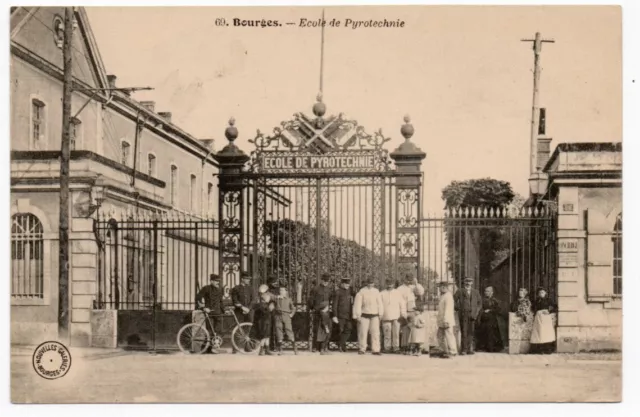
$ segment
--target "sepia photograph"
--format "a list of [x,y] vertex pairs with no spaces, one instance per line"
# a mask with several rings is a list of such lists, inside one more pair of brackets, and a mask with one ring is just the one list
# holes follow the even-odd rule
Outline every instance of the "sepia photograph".
[[15,404],[227,403],[617,403],[622,401],[623,238],[622,140],[623,130],[623,8],[619,6],[328,6],[234,7],[14,6],[9,8],[9,55],[10,257],[7,274],[10,288],[10,401]]

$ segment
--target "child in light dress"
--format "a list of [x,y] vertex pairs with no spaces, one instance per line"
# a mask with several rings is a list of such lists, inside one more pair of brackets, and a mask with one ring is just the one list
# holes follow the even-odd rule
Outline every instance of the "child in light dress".
[[410,325],[411,331],[409,340],[410,346],[409,344],[410,354],[416,356],[421,356],[423,349],[428,350],[429,337],[428,330],[428,319],[426,311],[426,305],[419,303],[416,307],[417,314],[414,316]]

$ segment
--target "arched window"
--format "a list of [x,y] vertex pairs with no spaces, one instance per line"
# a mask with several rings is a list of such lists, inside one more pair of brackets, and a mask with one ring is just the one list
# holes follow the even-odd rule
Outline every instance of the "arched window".
[[170,170],[170,205],[175,206],[177,202],[177,197],[178,175],[178,170],[177,166],[173,165],[171,165]]
[[197,207],[197,177],[191,173],[190,178],[190,209],[192,212],[196,211]]
[[13,299],[42,299],[44,295],[43,287],[44,283],[43,226],[39,219],[31,213],[19,213],[12,216],[11,241],[11,294]]
[[30,128],[31,132],[31,139],[34,149],[44,149],[46,146],[46,122],[47,124],[46,115],[46,107],[45,103],[37,98],[31,98],[31,124]]
[[122,141],[121,144],[121,163],[124,165],[128,166],[130,165],[130,161],[131,149],[130,144],[126,141]]
[[156,172],[156,157],[153,153],[149,153],[148,156],[148,175],[152,177],[156,177],[157,173]]
[[617,296],[622,296],[622,212],[617,216],[612,237],[613,247],[613,294]]

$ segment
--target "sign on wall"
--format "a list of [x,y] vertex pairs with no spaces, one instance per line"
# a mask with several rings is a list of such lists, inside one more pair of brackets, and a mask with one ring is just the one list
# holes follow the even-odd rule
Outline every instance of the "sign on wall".
[[563,239],[558,241],[558,252],[561,253],[569,253],[578,252],[578,239]]

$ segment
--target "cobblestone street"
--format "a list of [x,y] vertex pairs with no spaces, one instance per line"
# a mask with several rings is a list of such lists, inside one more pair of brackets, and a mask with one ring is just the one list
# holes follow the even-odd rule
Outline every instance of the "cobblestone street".
[[248,403],[253,402],[410,402],[515,402],[532,401],[555,402],[603,402],[620,400],[622,389],[620,357],[586,355],[512,356],[501,354],[479,354],[447,360],[433,358],[386,355],[381,357],[359,356],[353,353],[322,356],[305,353],[295,356],[290,353],[280,357],[265,357],[224,354],[220,355],[185,356],[181,354],[164,354],[153,355],[149,353],[71,349],[73,360],[69,373],[60,380],[45,380],[35,373],[31,364],[31,350],[24,349],[12,354],[11,369],[11,396],[14,403],[49,403],[212,402]]

